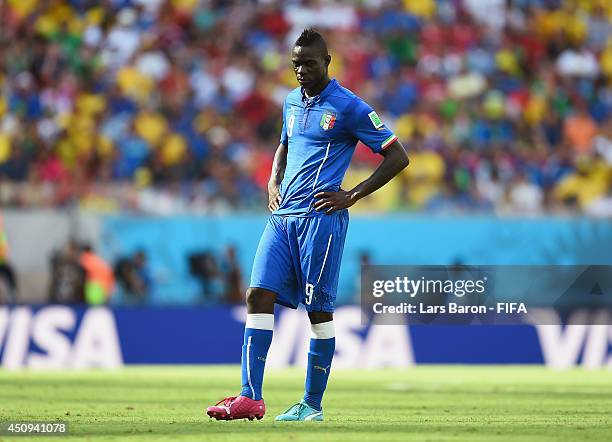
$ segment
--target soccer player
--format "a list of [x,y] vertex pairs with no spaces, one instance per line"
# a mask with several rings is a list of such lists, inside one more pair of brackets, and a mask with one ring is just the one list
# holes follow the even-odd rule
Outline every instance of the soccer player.
[[[250,285],[247,291],[247,315],[242,352],[242,390],[238,396],[228,397],[207,409],[207,414],[219,420],[262,418],[265,412],[262,390],[265,363],[273,332],[275,303],[296,309],[300,303],[304,305],[311,323],[311,338],[304,398],[278,417],[277,421],[323,421],[322,399],[330,372],[335,346],[333,315],[341,259],[348,223],[348,207],[383,186],[409,164],[404,148],[371,107],[356,95],[327,75],[331,59],[325,41],[317,31],[306,28],[298,38],[292,50],[292,65],[300,86],[289,93],[283,105],[283,125],[280,142],[275,155],[269,185],[269,208],[272,212],[261,238],[254,261]],[[383,161],[370,177],[351,190],[343,191],[340,187],[358,140],[383,156]]]

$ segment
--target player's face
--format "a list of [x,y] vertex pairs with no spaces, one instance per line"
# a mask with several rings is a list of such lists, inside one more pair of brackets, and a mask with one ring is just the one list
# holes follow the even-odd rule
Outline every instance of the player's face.
[[292,53],[292,61],[293,67],[298,83],[308,91],[314,89],[327,79],[327,70],[330,58],[329,55],[323,54],[319,48],[314,47],[294,46]]

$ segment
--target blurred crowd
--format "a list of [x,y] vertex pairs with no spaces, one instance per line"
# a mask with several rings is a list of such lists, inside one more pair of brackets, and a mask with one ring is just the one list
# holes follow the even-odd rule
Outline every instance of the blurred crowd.
[[[155,297],[158,283],[171,282],[167,276],[155,274],[149,263],[149,258],[144,248],[119,256],[112,262],[107,261],[95,252],[90,244],[72,238],[62,247],[54,251],[50,258],[48,302],[62,304],[78,304],[97,305],[108,304],[133,307],[154,305],[161,301]],[[192,303],[203,306],[225,304],[233,305],[244,303],[243,274],[237,259],[235,246],[229,245],[223,253],[219,254],[209,250],[198,251],[186,257],[190,275],[199,286],[198,294]],[[0,285],[0,305],[19,301],[16,291],[9,292]],[[8,281],[1,262],[0,262],[0,281]],[[1,296],[4,292],[13,296]]]
[[[354,207],[356,211],[412,210],[433,213],[479,212],[505,214],[580,213],[612,217],[612,2],[605,0],[373,0],[335,2],[322,0],[254,1],[192,0],[6,0],[0,8],[0,205],[24,207],[77,207],[107,212],[126,210],[154,214],[217,213],[239,210],[265,210],[266,186],[280,131],[282,99],[296,84],[288,62],[291,45],[303,27],[314,26],[324,33],[332,54],[331,75],[372,104],[409,150],[410,167],[387,187]],[[369,175],[379,160],[360,145],[344,186],[349,187]]]

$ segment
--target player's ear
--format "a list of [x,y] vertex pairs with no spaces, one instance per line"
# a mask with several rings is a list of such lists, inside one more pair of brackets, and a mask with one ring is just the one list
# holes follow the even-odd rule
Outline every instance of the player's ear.
[[325,57],[325,62],[327,67],[329,67],[329,66],[331,62],[331,55],[327,54]]

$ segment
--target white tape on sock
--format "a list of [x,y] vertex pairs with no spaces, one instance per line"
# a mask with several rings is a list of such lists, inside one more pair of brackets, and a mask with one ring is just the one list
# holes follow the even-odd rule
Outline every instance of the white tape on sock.
[[274,315],[272,314],[258,313],[260,314],[247,314],[246,328],[266,330],[273,330],[274,324]]
[[316,339],[330,339],[335,337],[335,329],[333,321],[328,321],[323,323],[315,324],[311,324],[311,338]]

